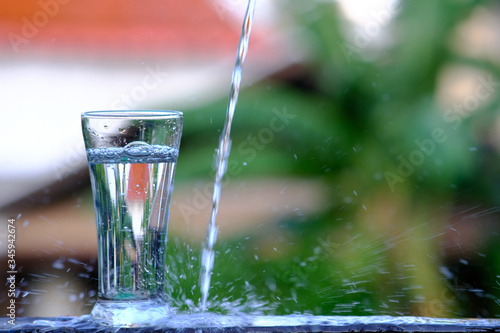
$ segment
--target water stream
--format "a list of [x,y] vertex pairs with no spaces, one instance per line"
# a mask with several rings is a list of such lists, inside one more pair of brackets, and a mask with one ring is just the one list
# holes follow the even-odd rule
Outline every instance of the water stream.
[[247,53],[256,0],[249,0],[242,28],[237,52],[237,56],[234,69],[233,71],[225,122],[216,152],[214,160],[215,174],[215,180],[213,192],[211,214],[206,238],[202,253],[202,257],[200,277],[200,281],[202,297],[202,311],[207,310],[207,301],[209,293],[210,281],[215,257],[214,246],[216,241],[218,230],[216,223],[216,219],[220,200],[221,190],[221,183],[227,169],[227,165],[231,147],[230,131],[234,113],[237,102],[241,82],[242,68]]

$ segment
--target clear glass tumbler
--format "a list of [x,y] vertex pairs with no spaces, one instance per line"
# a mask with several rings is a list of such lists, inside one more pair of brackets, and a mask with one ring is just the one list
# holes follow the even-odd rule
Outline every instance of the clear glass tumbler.
[[183,118],[181,111],[94,111],[82,113],[82,127],[89,166],[96,218],[98,241],[98,273],[99,277],[98,298],[91,314],[96,321],[103,324],[115,326],[148,326],[173,314],[166,301],[164,288],[167,230],[170,201],[174,180],[175,169],[182,134]]

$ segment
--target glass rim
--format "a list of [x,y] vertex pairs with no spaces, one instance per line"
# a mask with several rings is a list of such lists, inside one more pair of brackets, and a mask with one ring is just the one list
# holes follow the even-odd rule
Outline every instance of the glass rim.
[[111,110],[89,111],[84,112],[81,114],[82,118],[111,118],[116,119],[145,118],[152,119],[159,118],[163,119],[170,118],[182,118],[184,114],[180,111],[166,110]]

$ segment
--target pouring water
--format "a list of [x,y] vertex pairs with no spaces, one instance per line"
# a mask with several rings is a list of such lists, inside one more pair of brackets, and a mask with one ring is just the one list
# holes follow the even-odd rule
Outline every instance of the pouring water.
[[241,32],[235,65],[233,72],[228,104],[227,107],[225,123],[219,141],[219,145],[214,158],[215,166],[215,180],[212,201],[212,207],[205,244],[203,248],[200,277],[200,281],[202,297],[202,311],[207,310],[207,301],[209,293],[210,281],[215,257],[214,246],[216,242],[218,230],[216,223],[216,219],[220,200],[221,190],[221,183],[227,169],[227,165],[231,147],[230,130],[237,101],[241,82],[242,68],[247,53],[256,0],[249,0]]

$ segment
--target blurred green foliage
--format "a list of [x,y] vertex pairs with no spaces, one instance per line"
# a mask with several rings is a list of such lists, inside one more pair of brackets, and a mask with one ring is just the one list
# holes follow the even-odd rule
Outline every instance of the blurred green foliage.
[[[305,63],[280,76],[269,78],[241,91],[233,124],[231,160],[238,167],[230,177],[249,180],[260,177],[304,177],[322,181],[329,188],[328,207],[314,215],[292,217],[269,224],[250,235],[221,240],[218,244],[211,290],[211,311],[226,313],[229,309],[270,314],[308,313],[326,315],[424,315],[438,317],[496,317],[500,312],[498,308],[500,264],[496,205],[500,201],[497,142],[491,143],[489,137],[497,120],[500,101],[498,91],[469,116],[452,113],[453,121],[446,117],[448,110],[442,110],[436,97],[443,68],[454,64],[481,70],[498,82],[500,75],[499,65],[486,59],[470,58],[455,51],[450,42],[459,27],[478,9],[500,13],[495,1],[407,0],[397,7],[399,13],[387,28],[389,44],[378,49],[370,39],[363,47],[345,35],[348,27],[335,1],[283,3],[292,22],[302,30],[309,57]],[[213,156],[224,119],[227,100],[223,100],[185,113],[182,152],[178,162],[176,182],[210,178]],[[178,237],[169,243],[169,293],[177,306],[186,311],[195,309],[200,297],[198,282],[200,246]],[[269,131],[278,114],[288,114],[282,130]],[[457,231],[482,234],[479,240]]]

